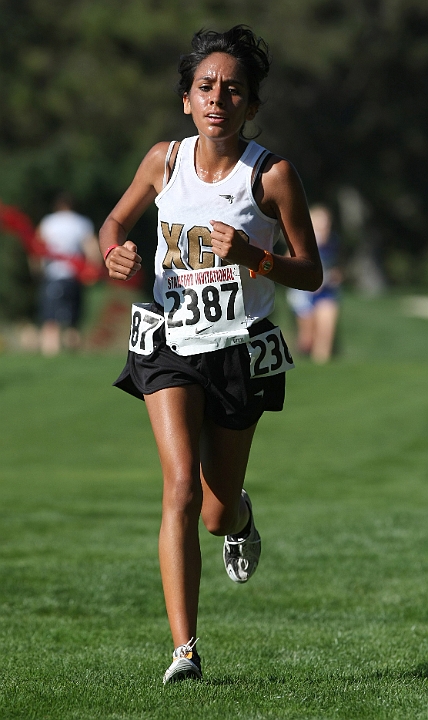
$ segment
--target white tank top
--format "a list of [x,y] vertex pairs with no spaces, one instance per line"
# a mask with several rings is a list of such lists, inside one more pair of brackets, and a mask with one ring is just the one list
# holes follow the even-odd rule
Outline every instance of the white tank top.
[[[255,142],[250,140],[243,154],[227,177],[215,183],[206,183],[198,177],[195,168],[195,147],[198,136],[183,139],[180,145],[171,178],[155,200],[158,210],[158,243],[155,258],[155,274],[154,295],[155,301],[162,305],[162,277],[165,269],[192,270],[218,267],[222,266],[222,260],[211,251],[210,220],[221,221],[244,233],[250,244],[271,251],[279,233],[279,221],[263,214],[254,199],[252,191],[253,168],[267,151]],[[248,269],[241,266],[241,275],[245,312],[248,326],[268,316],[274,310],[274,283],[265,276],[250,277]]]

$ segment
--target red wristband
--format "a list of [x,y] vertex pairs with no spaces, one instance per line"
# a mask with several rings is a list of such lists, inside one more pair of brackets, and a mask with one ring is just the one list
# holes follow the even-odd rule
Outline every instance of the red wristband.
[[109,246],[105,252],[103,257],[105,262],[108,256],[113,249],[119,246],[118,244],[114,244],[110,246]]

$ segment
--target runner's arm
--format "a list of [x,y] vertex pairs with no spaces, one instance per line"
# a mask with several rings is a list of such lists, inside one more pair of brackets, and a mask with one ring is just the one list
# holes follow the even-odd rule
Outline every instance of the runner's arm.
[[143,159],[131,184],[106,219],[99,232],[99,240],[101,253],[103,258],[109,248],[114,247],[108,254],[105,263],[111,278],[127,280],[141,269],[141,258],[137,253],[137,246],[127,238],[129,232],[147,208],[153,201],[162,188],[165,159],[169,143],[161,142],[154,146]]
[[[278,219],[289,250],[289,257],[274,254],[273,268],[267,276],[272,280],[285,286],[314,291],[322,284],[322,267],[304,191],[299,176],[291,163],[274,155],[262,176],[260,195],[257,199],[260,209],[267,215]],[[232,227],[217,221],[213,221],[213,251],[221,257],[247,267],[256,272],[264,255],[263,250],[246,242]]]

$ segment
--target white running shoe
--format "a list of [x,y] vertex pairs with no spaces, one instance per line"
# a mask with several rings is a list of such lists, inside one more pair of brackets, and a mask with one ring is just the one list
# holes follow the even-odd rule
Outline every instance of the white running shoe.
[[254,524],[251,501],[246,491],[243,488],[242,495],[249,508],[251,517],[251,525],[249,534],[245,537],[240,537],[239,534],[225,536],[223,552],[223,557],[226,571],[230,579],[237,583],[246,583],[254,573],[257,567],[261,552],[261,538]]
[[198,679],[202,679],[201,663],[200,658],[197,652],[194,648],[198,639],[194,640],[194,642],[192,637],[189,642],[176,648],[173,653],[173,662],[166,671],[163,680],[163,684],[179,681],[189,678]]

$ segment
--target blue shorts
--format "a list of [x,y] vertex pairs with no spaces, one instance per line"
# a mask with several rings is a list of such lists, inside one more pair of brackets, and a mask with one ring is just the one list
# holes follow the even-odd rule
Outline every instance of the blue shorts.
[[330,300],[334,302],[339,302],[339,292],[337,288],[329,286],[324,286],[320,291],[315,293],[307,291],[294,289],[290,289],[287,294],[287,297],[291,307],[295,314],[302,317],[311,314],[318,303],[324,300]]

